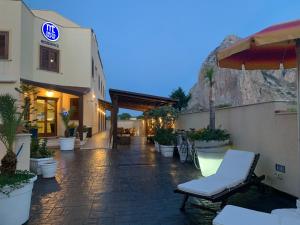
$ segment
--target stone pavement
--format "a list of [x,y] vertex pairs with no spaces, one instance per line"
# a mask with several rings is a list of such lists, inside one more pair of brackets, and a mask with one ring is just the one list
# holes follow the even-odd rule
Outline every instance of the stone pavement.
[[[63,152],[57,151],[56,158],[59,162],[57,175],[55,179],[38,179],[35,184],[32,200],[31,215],[28,225],[75,225],[79,224],[118,225],[209,225],[216,214],[187,206],[187,213],[180,212],[179,208],[182,198],[180,194],[174,194],[173,190],[177,184],[191,179],[199,177],[199,172],[190,164],[181,164],[177,158],[165,158],[154,151],[153,147],[144,145],[142,140],[136,139],[131,146],[120,146],[118,150],[99,149],[95,150],[76,150],[72,152]],[[295,206],[294,199],[271,190],[267,190],[266,194],[261,194],[254,188],[246,193],[235,195],[229,203],[249,208],[268,212],[275,208],[291,207]],[[214,208],[219,205],[210,205]]]

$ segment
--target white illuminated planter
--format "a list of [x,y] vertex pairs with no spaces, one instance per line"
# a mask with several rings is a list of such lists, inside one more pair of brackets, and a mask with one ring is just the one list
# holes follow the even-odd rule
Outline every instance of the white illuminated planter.
[[207,141],[209,142],[203,141],[195,141],[195,148],[197,152],[198,161],[199,163],[202,175],[206,177],[212,175],[216,173],[221,163],[228,148],[227,146],[229,142],[229,140],[225,140],[227,141]]
[[29,180],[31,181],[20,188],[15,190],[11,192],[7,195],[2,193],[0,193],[0,224],[7,225],[17,225],[24,224],[27,220],[28,222],[29,217],[31,202],[32,191],[34,182],[37,178],[36,176],[33,178]]
[[60,150],[63,151],[69,151],[74,150],[75,144],[75,137],[70,137],[64,138],[62,137],[58,140],[60,140]]
[[175,146],[158,145],[160,146],[160,150],[161,154],[165,157],[173,157],[174,147]]

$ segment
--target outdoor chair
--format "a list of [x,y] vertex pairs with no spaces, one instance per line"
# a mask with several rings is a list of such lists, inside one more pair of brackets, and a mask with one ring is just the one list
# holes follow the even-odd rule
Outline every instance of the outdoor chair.
[[269,214],[269,213],[260,212],[231,205],[227,205],[219,214],[213,221],[213,225],[242,225],[240,224],[247,225],[300,225],[300,209],[294,209],[299,211],[297,216],[295,211],[294,215],[283,213],[284,214],[273,213]]
[[[197,179],[178,185],[176,190],[173,192],[178,193],[185,195],[180,209],[185,212],[185,206],[187,201],[190,196],[206,200],[213,202],[221,202],[221,209],[225,206],[229,197],[236,193],[240,192],[245,191],[252,185],[259,185],[265,177],[264,175],[257,177],[254,172],[260,155],[252,152],[235,150],[228,150],[225,155],[223,160],[219,168],[216,173],[210,176]],[[200,208],[212,211],[217,211],[210,208],[203,206],[197,204],[193,206]]]

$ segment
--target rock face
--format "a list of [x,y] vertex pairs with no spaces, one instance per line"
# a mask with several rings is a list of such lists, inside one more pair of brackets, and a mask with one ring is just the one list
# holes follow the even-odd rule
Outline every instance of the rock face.
[[252,71],[240,70],[222,69],[217,67],[216,56],[216,52],[231,45],[240,39],[238,36],[230,35],[224,39],[220,46],[216,48],[213,52],[211,52],[202,65],[197,82],[190,91],[192,97],[186,110],[192,112],[204,110],[208,108],[208,99],[209,89],[204,77],[205,69],[207,67],[213,67],[215,72],[215,79],[214,92],[215,104],[217,107],[226,106],[234,106],[279,100],[285,100],[296,101],[296,70],[292,69],[288,70],[280,69],[282,70],[256,70]]

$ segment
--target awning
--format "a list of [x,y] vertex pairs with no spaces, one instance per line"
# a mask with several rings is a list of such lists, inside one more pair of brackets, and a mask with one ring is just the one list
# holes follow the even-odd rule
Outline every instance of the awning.
[[27,80],[25,79],[21,79],[21,82],[38,87],[47,89],[73,95],[80,96],[84,95],[90,92],[90,88],[84,87],[66,86],[51,84],[47,83],[43,83],[34,81]]

